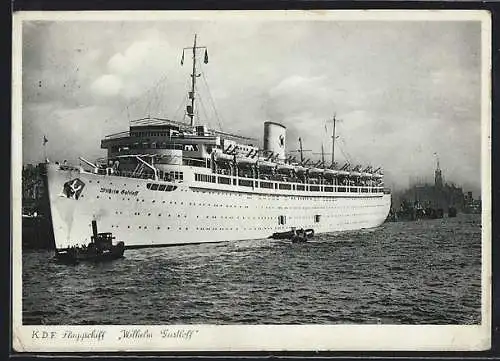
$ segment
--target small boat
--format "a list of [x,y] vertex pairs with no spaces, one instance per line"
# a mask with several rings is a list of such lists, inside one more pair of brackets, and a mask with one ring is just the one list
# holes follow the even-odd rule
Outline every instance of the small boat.
[[269,238],[276,239],[288,239],[292,241],[292,243],[303,243],[314,236],[314,230],[312,229],[305,229],[307,230],[301,229],[298,230],[294,228],[290,231],[273,233],[273,235]]
[[81,261],[107,261],[122,258],[125,250],[125,245],[123,241],[120,241],[115,244],[113,244],[114,237],[111,232],[97,233],[97,223],[94,219],[92,222],[93,234],[91,241],[87,246],[75,246],[62,250],[56,250],[56,258],[59,260],[73,263],[77,263]]

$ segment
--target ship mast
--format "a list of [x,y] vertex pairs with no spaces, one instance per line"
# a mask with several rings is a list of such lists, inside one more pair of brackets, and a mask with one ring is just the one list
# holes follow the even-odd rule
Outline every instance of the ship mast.
[[336,114],[334,114],[333,119],[326,122],[333,122],[332,137],[332,160],[331,158],[332,165],[333,167],[335,160],[335,147],[336,129],[336,122],[341,120],[336,118]]
[[191,78],[191,88],[189,93],[189,97],[191,104],[187,106],[187,114],[190,119],[190,124],[192,128],[194,125],[195,103],[195,98],[196,98],[195,94],[196,78],[200,76],[200,74],[196,74],[196,55],[197,57],[196,49],[205,49],[205,53],[204,64],[208,63],[208,59],[207,48],[204,46],[197,46],[197,34],[195,34],[194,38],[193,47],[187,47],[183,48],[183,52],[181,61],[181,65],[183,65],[184,57],[184,50],[192,50],[192,58],[193,60]]
[[303,155],[302,140],[299,136],[299,149],[300,153],[301,165],[304,162]]
[[321,147],[321,163],[324,168],[325,161],[324,160],[324,147],[322,142]]

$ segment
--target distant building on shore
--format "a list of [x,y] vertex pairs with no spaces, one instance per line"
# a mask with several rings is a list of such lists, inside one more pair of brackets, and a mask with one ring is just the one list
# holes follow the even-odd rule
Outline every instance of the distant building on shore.
[[41,173],[41,169],[39,165],[37,166],[30,164],[26,164],[28,165],[23,166],[22,175],[22,199],[23,213],[31,213],[38,210],[40,203],[43,198],[45,194],[45,189]]
[[[443,179],[443,174],[438,159],[434,175],[434,184],[430,184],[422,181],[413,182],[412,186],[397,197],[397,201],[402,202],[403,200],[413,202],[425,208],[443,209],[446,212],[448,208],[452,207],[459,211],[463,212],[465,207],[465,198],[462,188],[452,183],[445,183]],[[399,203],[395,203],[394,206],[398,207]]]
[[469,191],[465,197],[464,212],[465,213],[472,213],[477,214],[481,213],[482,205],[482,203],[480,198],[476,199],[473,198],[472,194],[473,193]]

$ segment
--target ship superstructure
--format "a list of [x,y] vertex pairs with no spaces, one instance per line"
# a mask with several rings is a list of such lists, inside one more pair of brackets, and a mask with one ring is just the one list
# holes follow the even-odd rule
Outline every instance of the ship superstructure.
[[194,123],[195,105],[196,60],[197,50],[204,49],[207,62],[206,48],[196,46],[196,36],[194,46],[183,50],[192,50],[193,58],[192,82],[186,114],[190,119],[190,124],[169,119],[149,118],[132,121],[128,131],[108,136],[101,141],[101,147],[107,150],[107,156],[103,159],[93,162],[82,157],[80,166],[52,163],[46,164],[50,205],[56,248],[61,249],[88,243],[92,220],[98,220],[100,228],[112,232],[129,247],[141,247],[265,238],[276,232],[297,228],[312,228],[317,233],[376,227],[384,221],[390,209],[390,193],[384,189],[382,170],[378,168],[345,165],[341,167],[336,164],[332,155],[331,165],[323,159],[315,163],[303,159],[302,152],[300,162],[286,155],[286,126],[270,121],[264,122],[264,140],[262,150],[254,139],[209,128],[204,125]]

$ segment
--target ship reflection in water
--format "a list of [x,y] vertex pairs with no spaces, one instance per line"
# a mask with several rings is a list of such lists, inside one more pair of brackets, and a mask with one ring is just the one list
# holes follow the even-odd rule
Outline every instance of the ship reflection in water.
[[23,251],[23,324],[192,324],[199,323],[222,324],[333,324],[337,323],[428,324],[480,324],[481,266],[481,215],[459,213],[456,217],[422,221],[385,223],[377,229],[333,234],[319,234],[310,242],[299,244],[269,239],[136,250],[128,250],[124,259],[98,264],[61,265],[49,260],[54,251]]

